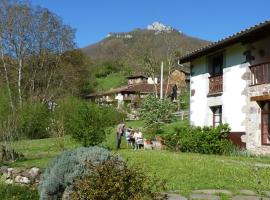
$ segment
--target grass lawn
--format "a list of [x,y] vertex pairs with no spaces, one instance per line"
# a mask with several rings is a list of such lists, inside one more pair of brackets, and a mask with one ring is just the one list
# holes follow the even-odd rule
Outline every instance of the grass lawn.
[[120,73],[113,73],[103,78],[97,78],[97,82],[98,84],[96,89],[99,91],[103,91],[110,90],[112,88],[116,88],[120,86],[128,84],[127,83],[126,76]]
[[[168,184],[169,190],[179,190],[183,193],[186,194],[195,189],[229,189],[235,192],[241,189],[246,189],[257,190],[258,186],[256,176],[255,167],[256,163],[269,163],[270,159],[268,158],[254,158],[234,157],[196,154],[190,153],[176,153],[165,151],[143,151],[122,150],[118,153],[126,158],[132,166],[133,164],[141,166],[148,174],[155,174],[161,178],[166,180]],[[270,190],[270,168],[261,168],[258,174],[261,181],[260,189],[265,190]]]
[[[235,191],[242,189],[258,190],[258,178],[261,182],[260,189],[265,190],[270,190],[270,168],[261,168],[256,172],[256,164],[265,165],[270,164],[270,158],[266,157],[221,156],[213,155],[207,155],[188,153],[177,153],[166,151],[161,151],[143,150],[135,151],[131,149],[127,149],[123,139],[122,150],[115,152],[127,159],[130,165],[140,165],[148,174],[153,175],[155,174],[161,178],[166,180],[170,190],[181,190],[181,193],[186,194],[195,189],[228,189]],[[53,157],[58,154],[64,149],[71,149],[80,146],[67,135],[64,139],[58,140],[53,138],[38,140],[27,140],[19,141],[14,144],[15,149],[25,155],[25,159],[12,163],[11,166],[22,167],[27,167],[36,166],[44,169]],[[110,130],[107,141],[103,145],[113,149],[115,145],[115,128]],[[139,121],[134,122],[128,122],[126,126],[137,127],[142,127],[143,123]],[[167,130],[173,130],[173,127],[178,126],[178,123],[168,125]]]

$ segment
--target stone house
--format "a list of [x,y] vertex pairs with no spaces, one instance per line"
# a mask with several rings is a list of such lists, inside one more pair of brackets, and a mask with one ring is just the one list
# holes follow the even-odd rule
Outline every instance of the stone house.
[[230,138],[237,144],[244,146],[250,151],[263,154],[270,153],[270,21],[266,21],[256,25],[194,51],[187,54],[179,58],[179,63],[185,63],[190,62],[191,66],[190,91],[190,123],[197,126],[216,126],[222,123],[228,123],[231,128]]
[[147,77],[143,75],[132,75],[134,76],[129,76],[127,77],[128,83],[128,85],[138,84],[143,83],[147,83],[148,77]]
[[[86,96],[86,98],[96,102],[96,103],[103,104],[112,104],[117,103],[118,107],[124,103],[130,103],[134,105],[136,108],[136,104],[141,101],[144,97],[150,94],[159,94],[160,90],[160,83],[158,83],[158,79],[153,80],[152,78],[138,75],[139,76],[131,76],[127,77],[127,85],[107,91],[95,93],[90,94]],[[172,93],[172,85],[163,84],[163,88],[164,92],[167,88],[168,95]]]

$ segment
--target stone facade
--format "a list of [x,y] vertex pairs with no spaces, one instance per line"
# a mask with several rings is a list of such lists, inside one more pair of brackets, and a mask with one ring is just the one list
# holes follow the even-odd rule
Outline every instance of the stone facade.
[[243,138],[246,140],[247,148],[248,149],[258,154],[269,154],[270,152],[270,146],[268,146],[262,145],[262,141],[261,136],[262,136],[261,131],[261,109],[257,101],[250,101],[250,98],[256,96],[262,96],[270,93],[270,84],[261,84],[263,85],[250,86],[246,88],[247,92],[247,98],[249,99],[247,108],[248,112],[247,111],[246,130],[246,138]]

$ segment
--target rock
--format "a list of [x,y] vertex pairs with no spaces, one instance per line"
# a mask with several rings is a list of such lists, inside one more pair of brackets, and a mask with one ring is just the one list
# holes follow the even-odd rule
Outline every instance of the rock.
[[147,26],[147,30],[151,30],[156,31],[156,33],[166,32],[170,32],[174,30],[172,27],[168,26],[165,25],[159,22],[153,22],[152,24]]
[[14,168],[11,173],[11,178],[13,178],[13,180],[16,176],[20,176],[23,172],[23,170],[22,169],[18,169]]
[[8,173],[8,167],[6,166],[1,166],[0,169],[0,173],[3,174]]
[[249,190],[240,190],[240,192],[239,190],[240,194],[245,195],[254,196],[257,194],[253,191]]
[[16,176],[14,180],[16,183],[20,183],[20,181],[22,177],[23,176]]
[[231,196],[232,194],[232,192],[227,190],[210,189],[209,189],[205,190],[193,190],[192,193],[199,194],[211,194],[209,195],[218,194],[223,194]]
[[11,179],[8,179],[4,182],[7,184],[13,184],[15,182]]
[[16,183],[29,184],[30,182],[30,180],[26,177],[24,177],[19,175],[17,176],[16,176],[14,180]]
[[257,196],[251,196],[240,195],[233,197],[232,200],[269,200],[269,198],[261,198]]
[[31,182],[27,177],[26,177],[22,177],[21,182],[19,183],[28,184]]
[[186,200],[188,199],[180,195],[171,193],[166,193],[168,194],[165,194],[168,200]]
[[12,168],[8,168],[7,171],[7,178],[11,178],[12,177],[12,173],[14,169]]
[[194,200],[220,200],[220,197],[215,195],[203,194],[191,194],[189,199]]
[[31,168],[29,171],[29,175],[30,173],[31,178],[35,179],[40,173],[40,169],[36,167]]
[[30,179],[32,178],[30,174],[29,173],[29,169],[27,169],[23,170],[20,174],[21,176],[26,177]]

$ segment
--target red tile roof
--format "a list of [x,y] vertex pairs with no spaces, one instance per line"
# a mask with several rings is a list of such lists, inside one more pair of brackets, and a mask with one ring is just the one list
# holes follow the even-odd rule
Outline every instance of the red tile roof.
[[[93,93],[86,96],[86,98],[96,97],[101,96],[109,95],[119,93],[135,93],[146,94],[150,94],[155,93],[156,89],[154,84],[142,83],[140,84],[136,84],[122,87],[118,88],[103,92],[97,93]],[[167,88],[167,84],[163,84],[163,90],[165,94],[165,92]],[[168,92],[169,93],[171,93],[173,85],[169,85]],[[157,84],[157,92],[160,93],[160,84]]]

